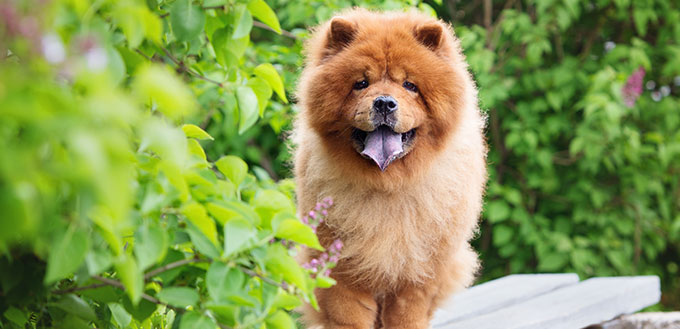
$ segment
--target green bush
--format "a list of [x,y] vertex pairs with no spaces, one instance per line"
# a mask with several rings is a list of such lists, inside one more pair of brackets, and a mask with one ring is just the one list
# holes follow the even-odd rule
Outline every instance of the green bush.
[[666,306],[679,307],[680,223],[680,70],[680,8],[676,1],[588,1],[568,0],[564,1],[486,1],[458,7],[435,6],[441,16],[452,19],[479,87],[482,108],[489,111],[488,131],[490,179],[481,233],[476,245],[482,254],[484,279],[518,272],[576,272],[583,277],[652,274],[661,276]]
[[[286,311],[305,302],[317,305],[312,290],[334,284],[326,271],[333,263],[317,268],[300,267],[292,257],[303,247],[322,249],[312,229],[296,217],[291,180],[271,181],[263,169],[249,167],[239,156],[220,156],[219,143],[239,143],[228,138],[248,135],[250,130],[283,125],[276,112],[288,102],[279,71],[268,59],[280,56],[277,52],[252,46],[249,35],[254,24],[281,32],[276,15],[264,1],[150,1],[55,1],[47,4],[37,1],[13,1],[0,3],[0,246],[0,327],[127,328],[210,328],[219,327],[262,328],[292,328],[296,325]],[[218,142],[201,127],[221,123]]]

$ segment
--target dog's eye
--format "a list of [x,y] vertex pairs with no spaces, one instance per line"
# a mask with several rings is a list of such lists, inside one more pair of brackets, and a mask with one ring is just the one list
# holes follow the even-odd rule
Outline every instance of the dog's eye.
[[369,84],[367,80],[361,80],[363,81],[356,82],[353,87],[355,90],[359,90],[362,89],[367,88]]
[[418,90],[417,86],[411,82],[407,81],[406,80],[403,84],[403,87],[408,90],[413,92],[417,92]]

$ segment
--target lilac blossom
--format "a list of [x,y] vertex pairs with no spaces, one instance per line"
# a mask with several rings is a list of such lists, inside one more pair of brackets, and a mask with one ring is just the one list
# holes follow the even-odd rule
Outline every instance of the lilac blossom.
[[642,93],[643,87],[643,80],[646,72],[644,68],[640,67],[640,68],[631,74],[622,89],[622,93],[624,102],[628,107],[633,107],[638,99]]
[[[302,267],[310,271],[313,276],[320,275],[329,276],[333,267],[335,267],[340,258],[340,252],[343,246],[341,239],[336,239],[331,243],[326,252],[322,253],[308,262],[302,265]],[[320,224],[322,224],[328,216],[328,210],[333,204],[333,200],[330,198],[324,198],[323,200],[317,203],[314,209],[301,218],[302,222],[310,227],[315,233]]]

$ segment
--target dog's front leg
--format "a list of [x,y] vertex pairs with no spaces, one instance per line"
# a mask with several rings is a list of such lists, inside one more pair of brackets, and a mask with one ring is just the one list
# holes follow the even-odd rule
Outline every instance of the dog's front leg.
[[396,293],[385,296],[384,308],[382,316],[382,321],[385,329],[424,329],[429,328],[429,322],[432,315],[433,305],[435,301],[436,292],[433,285],[411,285],[401,289]]
[[326,289],[317,289],[316,292],[321,314],[317,314],[316,321],[311,321],[323,325],[324,329],[370,329],[374,327],[377,315],[377,304],[372,294],[368,292],[349,285],[338,279],[337,284],[330,288]]

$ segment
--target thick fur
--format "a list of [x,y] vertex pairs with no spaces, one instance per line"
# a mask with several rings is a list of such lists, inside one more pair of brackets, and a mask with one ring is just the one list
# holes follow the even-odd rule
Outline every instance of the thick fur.
[[[469,73],[457,39],[449,25],[419,13],[380,13],[354,9],[343,13],[315,29],[306,46],[306,62],[299,85],[298,95],[300,108],[293,135],[296,146],[294,158],[299,208],[302,212],[310,210],[326,196],[335,200],[326,221],[318,230],[321,243],[326,247],[337,237],[344,242],[341,259],[331,275],[339,282],[333,288],[316,290],[321,312],[310,309],[303,310],[306,325],[328,328],[427,328],[433,312],[448,295],[471,284],[478,266],[477,257],[468,244],[476,230],[486,178],[486,147],[483,137],[484,121],[478,109],[476,87]],[[398,101],[397,123],[393,130],[400,133],[416,128],[416,135],[407,154],[391,163],[383,173],[371,160],[362,157],[352,144],[352,129],[372,130],[371,103],[379,95],[390,95]],[[370,83],[367,89],[353,90],[354,83],[364,79]],[[419,87],[417,92],[407,90],[401,85],[407,80]],[[318,255],[310,252],[302,261]]]

